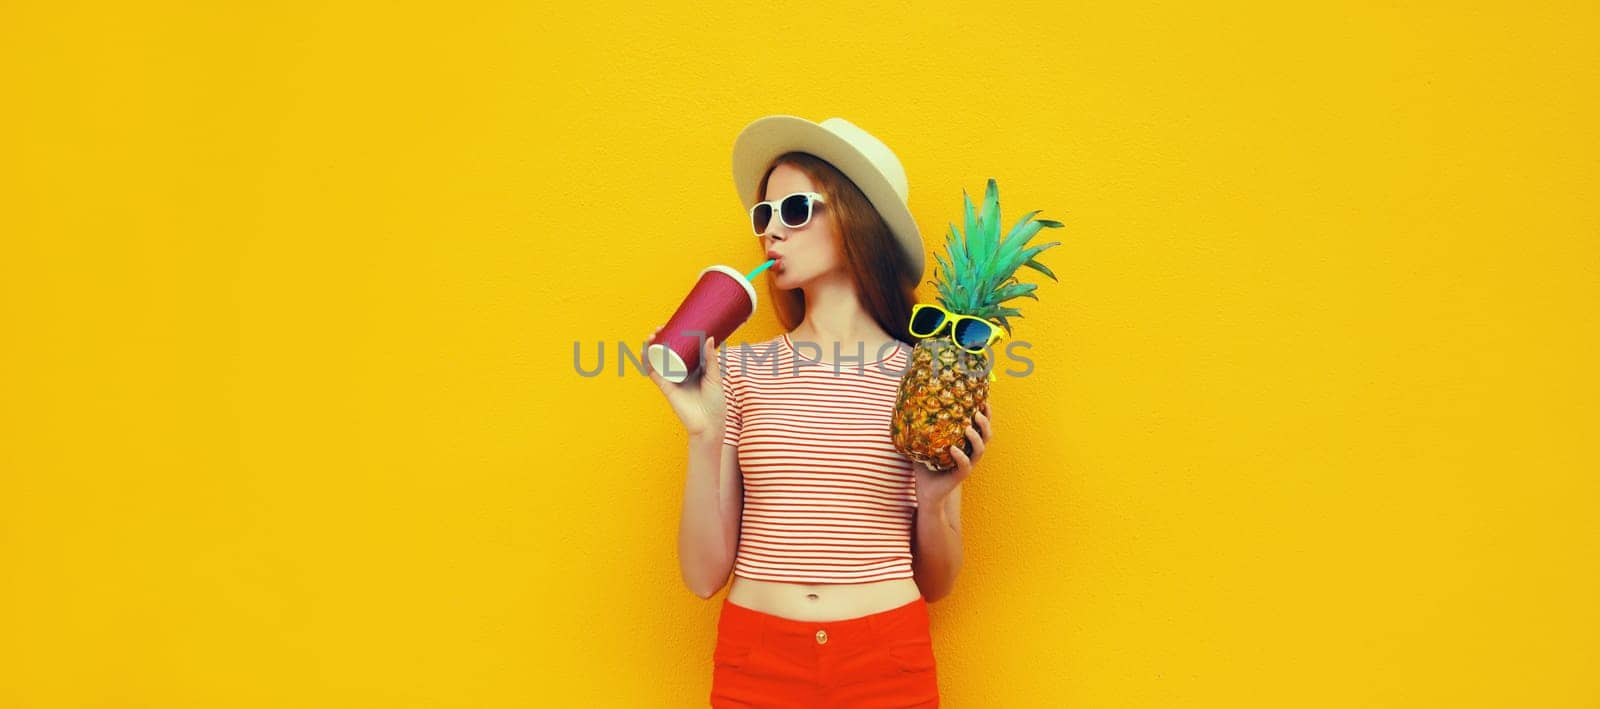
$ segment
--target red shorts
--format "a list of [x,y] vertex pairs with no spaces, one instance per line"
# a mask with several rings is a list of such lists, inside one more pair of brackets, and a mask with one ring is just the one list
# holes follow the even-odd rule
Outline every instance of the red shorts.
[[926,599],[920,596],[901,607],[851,619],[821,622],[791,620],[723,601],[719,620],[710,703],[712,707],[939,707],[939,694]]

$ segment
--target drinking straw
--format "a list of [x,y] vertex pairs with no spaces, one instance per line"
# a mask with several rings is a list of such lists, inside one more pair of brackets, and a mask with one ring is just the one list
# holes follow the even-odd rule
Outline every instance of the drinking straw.
[[763,271],[770,267],[775,261],[775,259],[769,259],[756,268],[748,274],[746,276],[747,281],[753,281],[754,277],[758,275]]

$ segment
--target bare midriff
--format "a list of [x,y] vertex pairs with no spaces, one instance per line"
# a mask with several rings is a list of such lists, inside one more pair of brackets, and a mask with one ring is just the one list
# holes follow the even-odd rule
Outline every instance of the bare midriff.
[[863,583],[798,584],[751,579],[735,575],[726,599],[732,604],[788,619],[815,622],[825,622],[850,619],[898,608],[920,597],[921,591],[912,577]]

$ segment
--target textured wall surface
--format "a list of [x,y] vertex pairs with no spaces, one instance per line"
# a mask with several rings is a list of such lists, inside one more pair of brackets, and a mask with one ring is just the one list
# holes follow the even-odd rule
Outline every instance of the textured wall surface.
[[[1003,9],[967,3],[260,3],[0,3],[0,707],[337,707],[704,706],[719,601],[697,599],[680,582],[675,552],[686,440],[661,394],[635,371],[617,375],[615,347],[656,327],[704,265],[760,263],[728,175],[734,134],[758,115],[844,116],[889,142],[909,171],[912,208],[933,250],[968,192],[996,177],[1008,220],[1034,208],[1068,224],[1044,259],[1062,278],[1020,305],[1034,373],[995,385],[995,443],[964,489],[965,566],[954,594],[930,607],[947,707],[1592,707],[1600,705],[1596,415],[1600,237],[1594,3],[1101,4]],[[604,341],[608,374],[586,379],[574,371],[574,342],[590,364]],[[767,303],[735,340],[780,332]]]

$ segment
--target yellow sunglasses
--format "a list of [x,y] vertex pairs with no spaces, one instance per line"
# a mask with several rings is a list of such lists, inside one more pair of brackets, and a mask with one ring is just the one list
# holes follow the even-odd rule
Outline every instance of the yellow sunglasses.
[[[987,320],[976,316],[952,313],[936,304],[920,303],[913,306],[908,328],[911,335],[920,338],[939,337],[947,332],[953,344],[966,351],[979,354],[984,353],[998,340],[1006,335],[1003,329]],[[996,377],[991,368],[989,379],[995,381]]]

